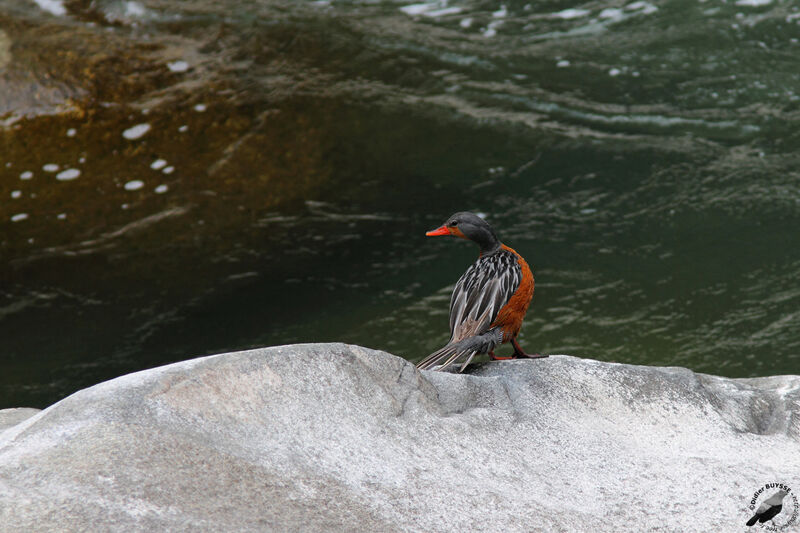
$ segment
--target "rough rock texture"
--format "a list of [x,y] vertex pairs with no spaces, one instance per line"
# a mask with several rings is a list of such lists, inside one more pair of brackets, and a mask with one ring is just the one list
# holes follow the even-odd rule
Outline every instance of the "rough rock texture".
[[734,380],[696,374],[686,369],[628,366],[562,356],[542,360],[497,362],[476,367],[471,375],[416,371],[410,363],[386,353],[340,344],[314,344],[270,348],[201,358],[121,377],[79,392],[0,433],[0,531],[666,531],[741,531],[752,492],[767,482],[800,483],[800,376]]
[[9,409],[4,409],[0,410],[0,432],[23,421],[41,411],[39,409],[31,408],[11,408]]

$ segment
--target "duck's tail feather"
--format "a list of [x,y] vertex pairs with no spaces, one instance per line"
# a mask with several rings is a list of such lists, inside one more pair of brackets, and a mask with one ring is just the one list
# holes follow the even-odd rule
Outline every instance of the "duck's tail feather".
[[420,369],[430,369],[438,365],[437,370],[444,370],[457,360],[466,357],[467,360],[471,360],[477,352],[473,350],[465,349],[459,345],[460,343],[449,344],[433,353],[427,357],[416,366]]
[[431,354],[417,364],[417,368],[424,370],[440,365],[437,370],[444,370],[457,360],[464,358],[464,362],[458,372],[462,372],[473,358],[478,354],[486,353],[499,344],[502,339],[502,333],[497,329],[493,329],[481,335],[469,337],[460,341],[449,343],[442,348]]

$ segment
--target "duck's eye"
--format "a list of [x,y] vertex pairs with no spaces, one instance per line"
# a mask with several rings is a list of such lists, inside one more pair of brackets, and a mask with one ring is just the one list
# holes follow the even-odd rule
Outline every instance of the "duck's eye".
[[449,223],[449,227],[450,226],[454,227],[458,225],[458,221],[452,221]]

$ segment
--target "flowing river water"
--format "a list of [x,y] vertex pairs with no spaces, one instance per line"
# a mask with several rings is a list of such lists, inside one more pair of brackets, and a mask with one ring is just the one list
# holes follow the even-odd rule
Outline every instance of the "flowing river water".
[[446,342],[449,291],[477,253],[469,243],[423,236],[457,210],[479,211],[534,268],[537,290],[520,338],[525,349],[637,364],[674,365],[735,377],[800,373],[800,7],[788,0],[540,1],[210,1],[0,0],[0,407],[45,406],[82,387],[129,372],[199,355],[263,345],[334,340],[366,345],[417,360]]

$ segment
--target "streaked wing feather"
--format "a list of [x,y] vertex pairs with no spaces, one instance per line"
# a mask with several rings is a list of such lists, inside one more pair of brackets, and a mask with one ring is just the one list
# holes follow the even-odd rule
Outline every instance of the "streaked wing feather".
[[468,337],[485,333],[496,318],[500,310],[510,299],[520,284],[522,275],[516,256],[509,252],[503,250],[496,253],[480,257],[461,277],[457,283],[451,298],[450,315],[451,343]]

